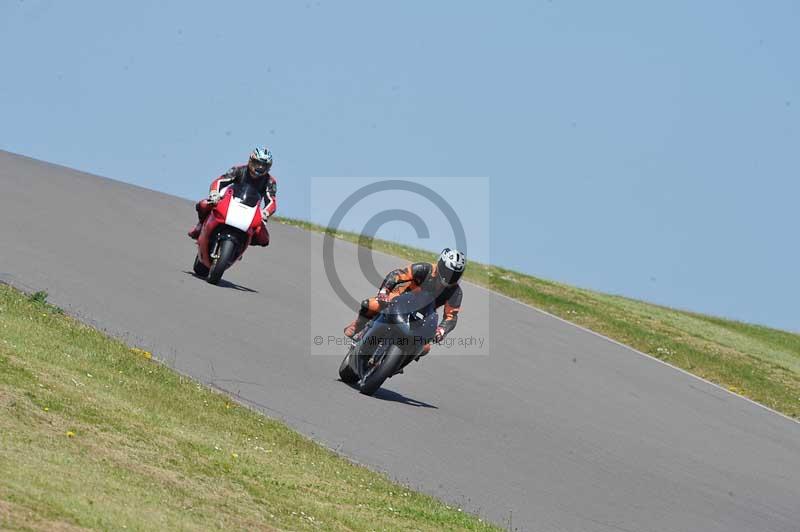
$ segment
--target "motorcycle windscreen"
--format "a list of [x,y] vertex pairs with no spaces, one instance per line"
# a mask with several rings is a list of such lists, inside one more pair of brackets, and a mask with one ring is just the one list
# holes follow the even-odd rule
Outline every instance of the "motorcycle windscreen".
[[241,203],[247,206],[253,207],[257,207],[262,198],[262,196],[258,188],[254,186],[252,182],[247,181],[233,184],[234,189],[233,193],[235,198],[239,199]]
[[248,206],[241,203],[238,198],[232,198],[228,208],[225,223],[242,231],[247,232],[253,221],[257,208]]

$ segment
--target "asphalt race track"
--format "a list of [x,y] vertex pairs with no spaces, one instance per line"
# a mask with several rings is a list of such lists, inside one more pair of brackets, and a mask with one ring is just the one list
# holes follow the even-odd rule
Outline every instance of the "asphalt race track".
[[[476,286],[466,286],[460,334],[491,322],[491,354],[486,356],[437,356],[437,351],[392,380],[373,398],[366,398],[336,379],[340,356],[314,356],[308,351],[312,335],[337,335],[351,316],[334,295],[310,290],[311,261],[321,261],[321,237],[287,226],[271,223],[272,245],[266,250],[252,247],[216,288],[189,274],[196,246],[185,234],[196,218],[190,201],[0,151],[0,280],[26,290],[47,290],[51,301],[88,323],[146,349],[174,368],[223,390],[356,461],[385,472],[393,478],[503,525],[525,530],[604,531],[800,531],[800,424],[617,344]],[[361,278],[354,246],[337,241],[337,255],[352,265],[338,270],[352,288],[366,297],[373,289]],[[378,254],[376,268],[385,272],[403,261]],[[469,306],[482,297],[492,304]],[[316,316],[312,327],[308,318],[311,305]]]

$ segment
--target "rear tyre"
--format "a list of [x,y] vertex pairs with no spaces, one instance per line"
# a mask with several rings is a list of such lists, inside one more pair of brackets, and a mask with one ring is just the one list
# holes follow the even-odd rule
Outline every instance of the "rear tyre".
[[393,345],[388,347],[388,352],[381,361],[380,365],[367,375],[360,387],[360,393],[371,396],[380,388],[384,381],[393,375],[403,362],[405,356],[399,347]]
[[341,381],[347,384],[353,384],[357,383],[359,379],[357,374],[353,370],[349,364],[351,356],[356,349],[352,346],[342,361],[339,368],[339,376]]
[[193,269],[194,272],[197,276],[205,278],[208,274],[209,270],[200,260],[199,255],[197,255],[194,262]]
[[234,240],[226,239],[220,243],[219,256],[213,263],[208,275],[208,282],[215,285],[219,283],[225,270],[229,267],[233,260],[236,247]]

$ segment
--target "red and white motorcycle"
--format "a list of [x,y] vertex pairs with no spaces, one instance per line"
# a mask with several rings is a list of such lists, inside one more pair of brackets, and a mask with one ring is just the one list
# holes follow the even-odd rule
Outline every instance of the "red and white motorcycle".
[[218,284],[224,272],[235,262],[240,259],[249,245],[254,234],[262,222],[262,215],[259,207],[263,196],[255,187],[247,181],[243,183],[235,183],[223,189],[221,198],[204,222],[197,241],[198,251],[193,268],[196,275],[206,278],[209,283]]

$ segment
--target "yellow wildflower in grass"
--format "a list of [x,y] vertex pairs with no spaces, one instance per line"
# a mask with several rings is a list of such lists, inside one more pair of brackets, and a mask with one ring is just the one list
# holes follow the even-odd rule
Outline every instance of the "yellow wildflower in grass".
[[137,354],[147,359],[152,359],[152,353],[138,348],[132,348],[133,351]]

